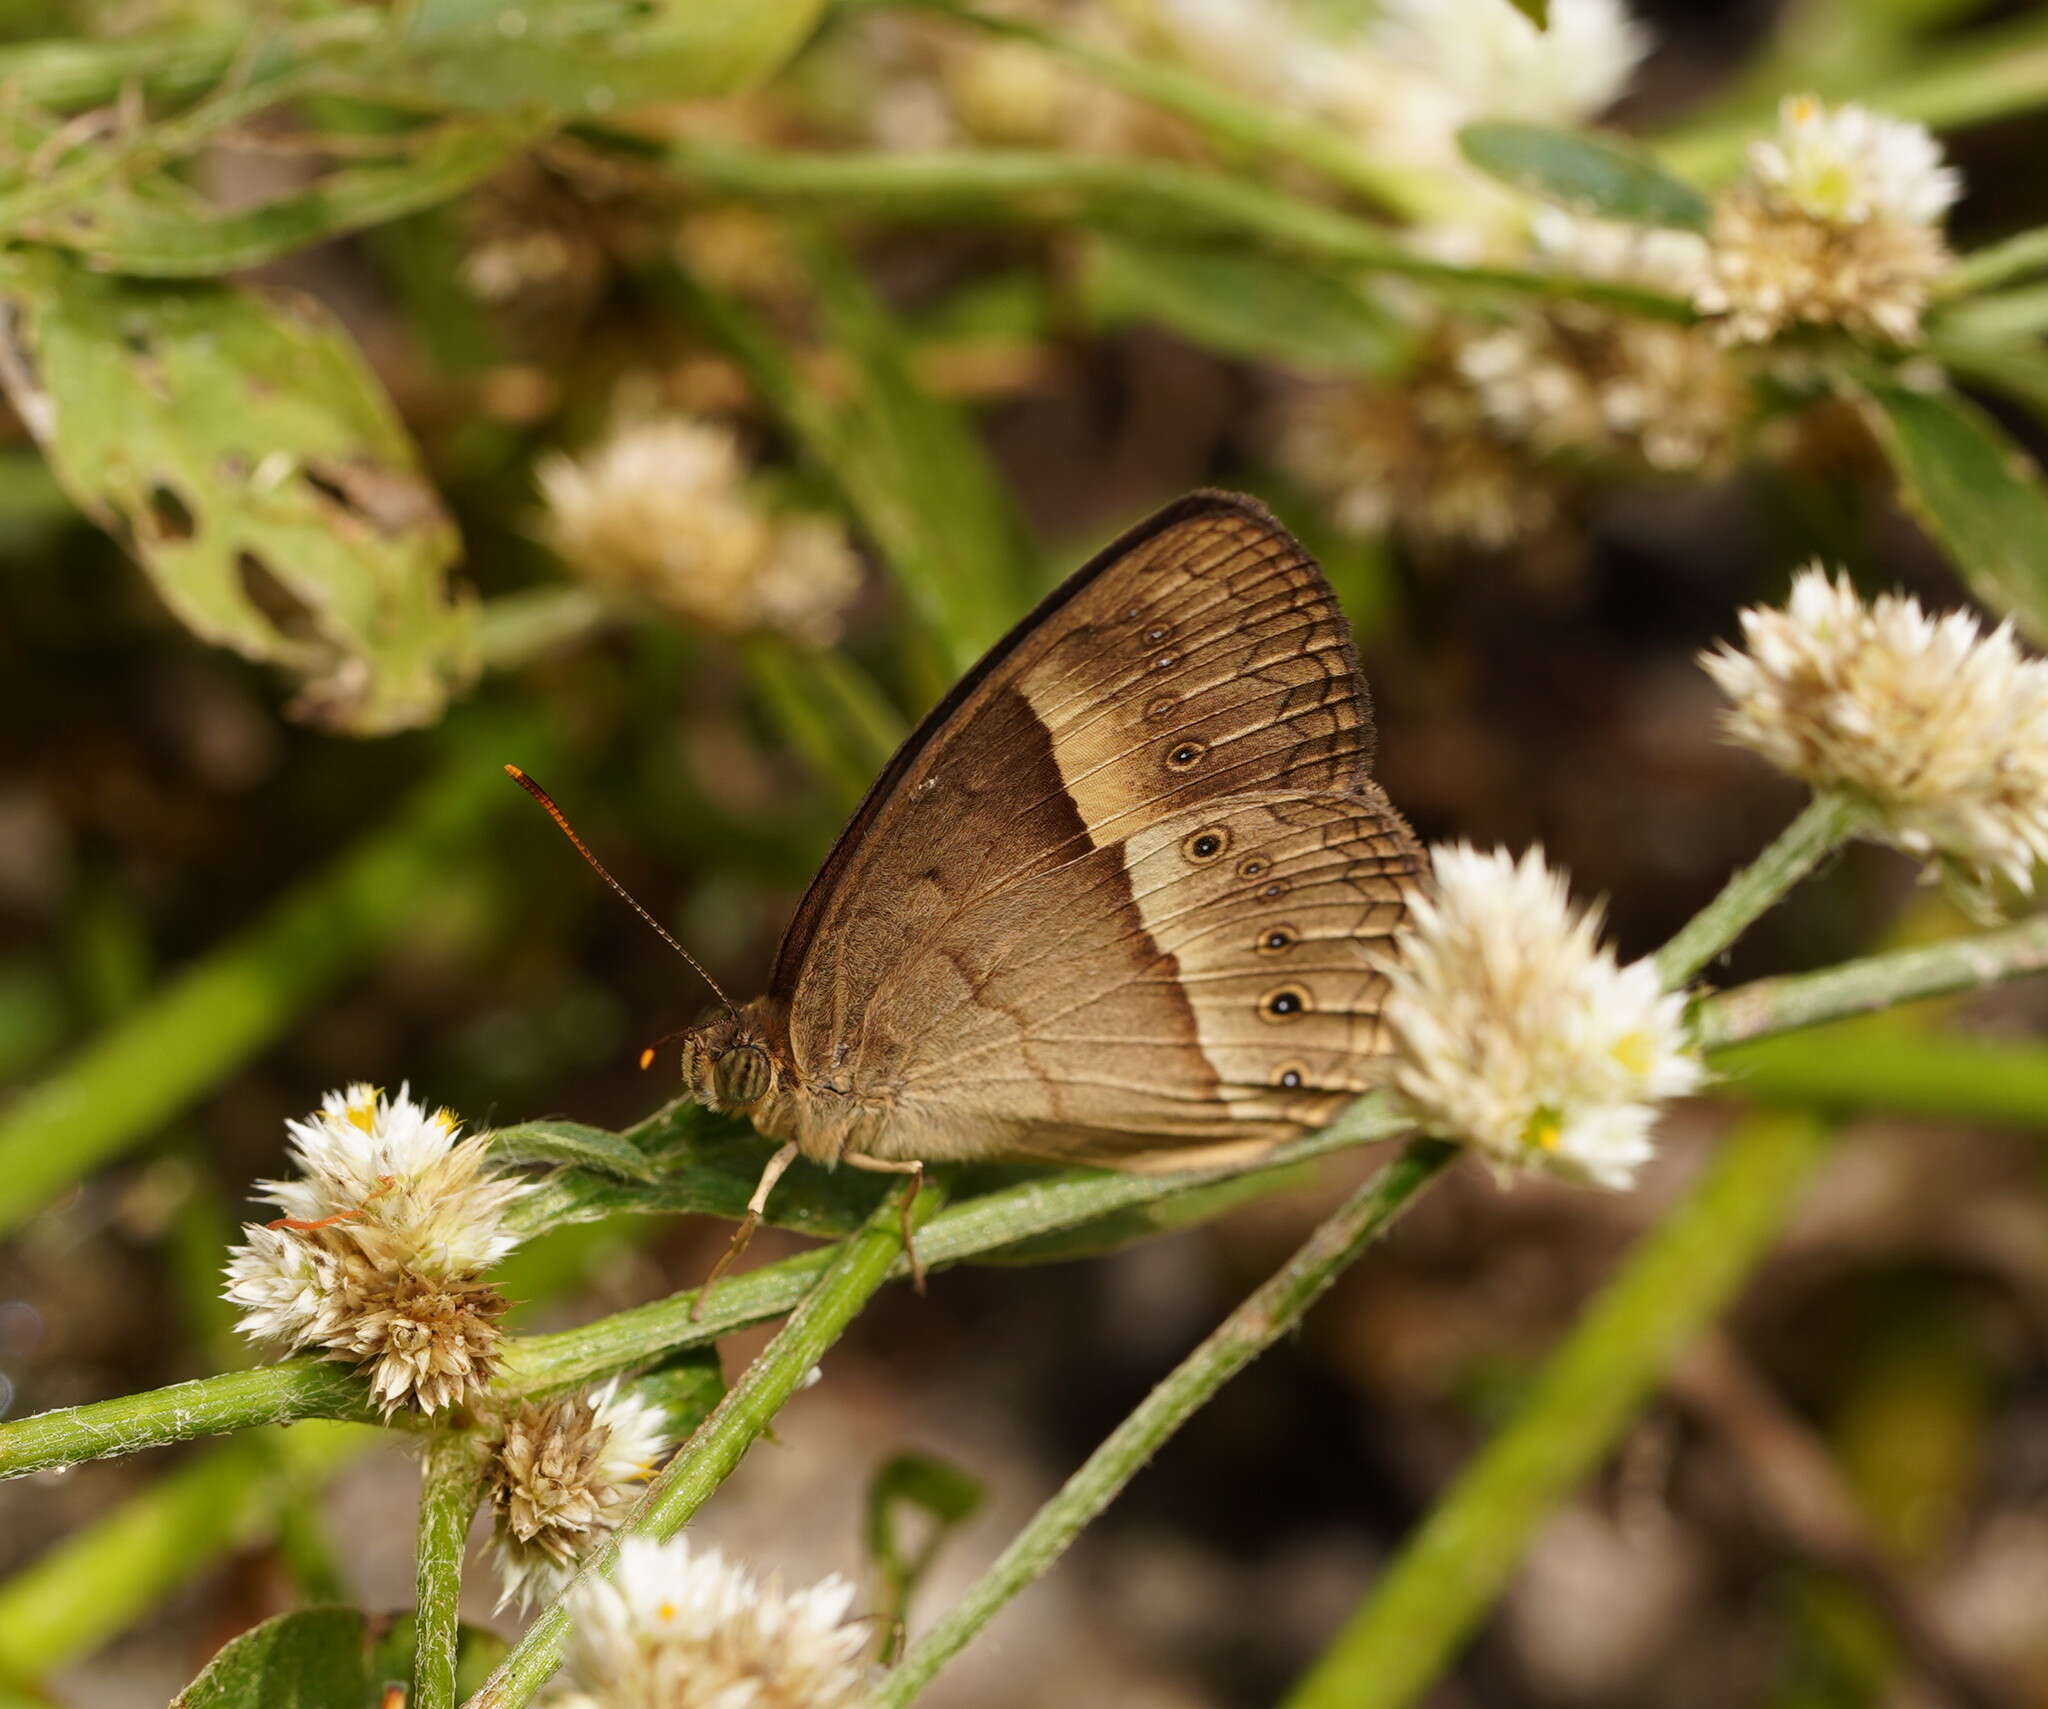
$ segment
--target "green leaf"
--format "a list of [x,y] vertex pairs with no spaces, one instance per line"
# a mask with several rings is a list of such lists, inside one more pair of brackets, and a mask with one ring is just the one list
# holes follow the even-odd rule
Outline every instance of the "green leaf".
[[[927,1454],[905,1453],[891,1458],[876,1472],[867,1490],[864,1531],[866,1548],[882,1582],[882,1605],[876,1612],[887,1623],[883,1662],[893,1662],[900,1651],[910,1598],[949,1534],[977,1512],[986,1498],[983,1483],[951,1463]],[[920,1517],[922,1534],[915,1542],[906,1541],[903,1524],[907,1509]]]
[[299,680],[298,714],[352,734],[377,734],[433,722],[475,673],[473,603],[452,594],[445,578],[459,539],[390,404],[350,340],[323,309],[303,298],[214,286],[159,287],[96,276],[51,253],[18,252],[0,272],[0,310],[13,318],[0,379],[73,501],[128,545],[176,616],[200,637],[286,669]]
[[1150,320],[1210,349],[1319,374],[1383,373],[1396,364],[1412,342],[1407,332],[1363,287],[1340,272],[1306,267],[1246,248],[1171,241],[1139,241],[1102,234],[1089,245],[1082,292],[1092,316],[1107,323]]
[[656,1172],[646,1156],[628,1140],[615,1133],[567,1121],[539,1120],[496,1130],[490,1142],[490,1154],[504,1162],[550,1162],[584,1166],[609,1175],[640,1182],[652,1181]]
[[393,219],[453,197],[480,181],[553,126],[551,119],[522,114],[452,118],[393,139],[390,159],[344,165],[311,183],[276,199],[232,209],[204,200],[167,175],[156,174],[135,182],[113,176],[60,208],[18,220],[19,235],[69,249],[103,270],[160,277],[211,275],[259,265],[303,246]]
[[364,1709],[370,1687],[365,1668],[365,1616],[352,1608],[316,1608],[278,1616],[238,1636],[221,1649],[196,1680],[174,1699],[170,1709]]
[[1470,163],[1514,188],[1584,214],[1630,224],[1704,231],[1710,214],[1709,202],[1697,189],[1670,174],[1644,154],[1611,139],[1524,122],[1488,121],[1464,126],[1458,136],[1460,149]]
[[471,108],[508,108],[537,103],[563,113],[602,115],[635,103],[737,93],[772,73],[812,33],[826,0],[615,0],[611,3],[575,4],[545,0],[422,0],[403,11],[403,26],[390,48],[365,60],[363,93]]
[[1948,553],[1979,599],[1995,610],[2009,614],[2037,641],[2048,641],[2048,487],[2027,454],[1979,407],[1954,393],[1917,390],[1874,370],[1856,375],[1879,440],[1893,464],[1905,503]]

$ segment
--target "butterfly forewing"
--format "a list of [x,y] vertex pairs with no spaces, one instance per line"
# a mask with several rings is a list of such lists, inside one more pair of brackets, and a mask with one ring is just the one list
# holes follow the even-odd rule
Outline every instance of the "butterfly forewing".
[[779,957],[773,994],[786,1004],[790,1066],[822,1098],[856,1098],[881,1116],[868,1150],[891,1157],[1058,1156],[1132,1163],[1189,1162],[1220,1149],[1263,1144],[1321,1120],[1370,1081],[1387,942],[1422,871],[1413,838],[1369,778],[1371,719],[1348,634],[1326,580],[1285,531],[1249,501],[1203,493],[1170,508],[1082,570],[984,660],[893,761],[807,896]]

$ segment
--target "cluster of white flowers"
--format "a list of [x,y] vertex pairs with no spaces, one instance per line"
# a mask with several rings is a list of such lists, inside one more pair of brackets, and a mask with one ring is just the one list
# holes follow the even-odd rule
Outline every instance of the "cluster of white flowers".
[[869,1671],[862,1658],[869,1636],[865,1626],[847,1621],[855,1587],[835,1576],[807,1589],[786,1592],[777,1580],[759,1581],[712,1549],[695,1549],[682,1537],[664,1545],[641,1537],[624,1541],[614,1576],[582,1584],[570,1593],[569,1691],[553,1699],[553,1709],[856,1709],[868,1700]]
[[1777,136],[1752,145],[1746,177],[1717,199],[1711,227],[1709,273],[1693,295],[1699,310],[1719,319],[1724,337],[1735,342],[1762,342],[1794,324],[1833,326],[1907,343],[1916,338],[1931,283],[1950,262],[1940,224],[1961,191],[1959,174],[1943,163],[1940,146],[1922,125],[1883,117],[1854,104],[1831,109],[1808,95],[1782,103]]
[[250,1225],[229,1259],[225,1297],[243,1310],[239,1330],[254,1340],[322,1351],[367,1373],[373,1397],[388,1415],[406,1404],[433,1413],[487,1383],[497,1355],[503,1299],[482,1278],[485,1270],[517,1245],[520,1237],[506,1226],[506,1212],[530,1187],[489,1166],[487,1133],[464,1138],[453,1114],[413,1103],[406,1087],[393,1099],[364,1084],[329,1094],[314,1117],[288,1124],[297,1179],[263,1182],[260,1195],[284,1213],[268,1225]]
[[1693,1091],[1702,1073],[1686,1044],[1681,996],[1664,992],[1649,961],[1622,966],[1599,941],[1599,914],[1573,909],[1563,882],[1532,849],[1521,860],[1456,845],[1434,851],[1435,895],[1415,902],[1384,1012],[1393,1041],[1392,1084],[1422,1127],[1475,1145],[1500,1162],[1608,1187],[1626,1187],[1651,1154],[1650,1133],[1658,1102]]
[[858,561],[839,523],[819,515],[771,516],[746,490],[746,463],[735,434],[722,424],[685,417],[669,417],[625,424],[585,458],[554,454],[539,465],[547,540],[571,567],[595,581],[651,600],[704,627],[730,634],[770,628],[820,646],[837,638],[844,609],[859,588]]
[[1339,527],[1367,536],[1395,526],[1424,548],[1468,545],[1494,551],[1547,529],[1557,516],[1553,494],[1523,454],[1489,422],[1482,399],[1458,369],[1456,346],[1446,343],[1444,350],[1394,385],[1339,381],[1304,387],[1287,397],[1276,422],[1274,459],[1289,475],[1327,502]]
[[1867,833],[1923,860],[1941,859],[1969,891],[1983,892],[2000,877],[2027,891],[2048,851],[2048,662],[2023,654],[2008,623],[1986,635],[1970,612],[1929,615],[1911,598],[1889,593],[1864,602],[1845,575],[1830,577],[1817,563],[1800,574],[1784,609],[1749,609],[1742,614],[1743,649],[1725,646],[1702,660],[1731,703],[1724,722],[1730,738],[1818,789],[1846,792],[1863,807]]
[[594,1539],[616,1527],[631,1503],[635,1487],[650,1477],[673,1446],[665,1411],[622,1388],[616,1378],[593,1392],[522,1405],[511,1415],[487,1465],[487,1482],[496,1512],[494,1547],[503,1589],[500,1603],[528,1606],[557,1596]]

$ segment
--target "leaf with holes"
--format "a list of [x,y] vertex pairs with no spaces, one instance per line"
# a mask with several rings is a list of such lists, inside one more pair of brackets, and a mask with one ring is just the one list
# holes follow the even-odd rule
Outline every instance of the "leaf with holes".
[[273,1618],[230,1640],[196,1679],[173,1699],[170,1709],[360,1709],[367,1699],[365,1616],[355,1609],[329,1607],[302,1610]]
[[1466,125],[1458,134],[1459,148],[1469,162],[1508,185],[1580,213],[1629,224],[1701,231],[1707,226],[1711,208],[1703,194],[1646,156],[1612,139],[1522,122],[1490,121]]
[[367,735],[430,723],[475,675],[474,607],[446,583],[459,539],[391,406],[350,341],[322,308],[303,298],[215,286],[161,287],[97,276],[54,254],[19,252],[0,269],[0,381],[72,499],[130,548],[176,616],[199,636],[289,671],[301,684],[294,712],[339,730]]

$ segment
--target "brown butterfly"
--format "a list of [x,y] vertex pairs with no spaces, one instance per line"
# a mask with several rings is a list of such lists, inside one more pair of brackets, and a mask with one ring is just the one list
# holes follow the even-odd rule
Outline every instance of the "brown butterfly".
[[1197,491],[1123,535],[1052,593],[973,668],[895,754],[841,835],[780,942],[767,993],[684,1034],[681,1069],[691,1093],[711,1109],[744,1113],[779,1148],[764,1171],[728,1260],[757,1223],[774,1184],[795,1157],[903,1174],[953,1159],[1030,1160],[1164,1171],[1250,1161],[1280,1141],[1323,1124],[1374,1081],[1390,942],[1427,867],[1413,835],[1368,773],[1373,739],[1368,697],[1345,620],[1320,569],[1260,504],[1235,494]]

